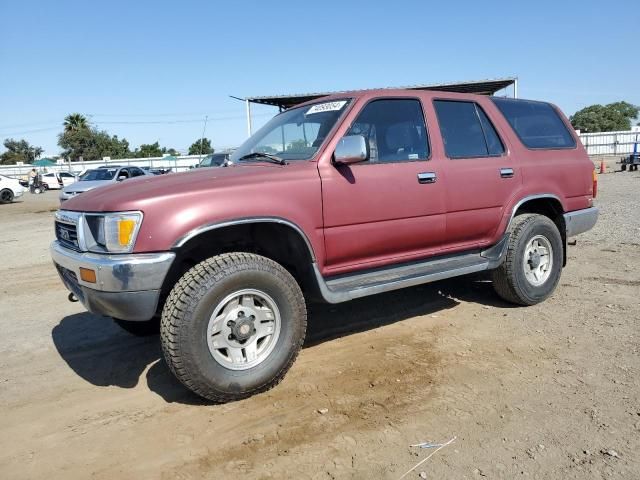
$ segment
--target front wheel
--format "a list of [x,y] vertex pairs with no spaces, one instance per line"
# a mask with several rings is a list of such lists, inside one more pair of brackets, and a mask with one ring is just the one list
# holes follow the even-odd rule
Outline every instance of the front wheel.
[[294,361],[303,343],[306,330],[306,306],[301,290],[292,275],[279,264],[265,257],[244,253],[229,253],[212,257],[193,267],[178,281],[166,301],[161,320],[161,341],[165,359],[172,372],[188,388],[202,397],[217,402],[238,400],[268,389],[280,382]]
[[509,302],[521,305],[533,305],[543,301],[553,293],[560,279],[563,259],[563,242],[559,231],[554,222],[545,216],[537,214],[523,214],[514,218],[510,233],[508,248],[505,260],[500,267],[492,271],[492,277],[494,288],[500,297]]
[[12,190],[8,189],[3,189],[0,193],[0,203],[11,203],[14,199],[14,194]]

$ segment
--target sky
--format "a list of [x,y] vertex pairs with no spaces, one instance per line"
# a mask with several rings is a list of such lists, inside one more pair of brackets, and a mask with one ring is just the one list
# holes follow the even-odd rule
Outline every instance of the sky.
[[[57,141],[65,115],[76,111],[88,116],[93,126],[129,140],[132,148],[155,141],[183,152],[203,134],[204,116],[208,116],[205,134],[217,149],[239,145],[246,137],[245,105],[229,96],[242,97],[396,86],[518,76],[520,97],[555,102],[568,116],[586,105],[624,100],[640,106],[640,63],[637,56],[640,9],[635,0],[601,2],[563,0],[526,2],[512,1],[433,2],[428,0],[360,1],[261,1],[225,2],[199,0],[165,1],[61,1],[0,0],[0,143],[7,138],[24,139],[45,149],[45,156],[60,153]],[[253,106],[254,127],[259,127],[278,111],[272,107]]]

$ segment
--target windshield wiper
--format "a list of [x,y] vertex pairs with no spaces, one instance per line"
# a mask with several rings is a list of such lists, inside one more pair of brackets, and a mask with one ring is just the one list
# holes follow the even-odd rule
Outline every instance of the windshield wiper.
[[282,165],[287,165],[288,163],[282,158],[275,155],[259,152],[254,152],[242,156],[236,161],[244,161],[254,159],[264,159],[277,164]]

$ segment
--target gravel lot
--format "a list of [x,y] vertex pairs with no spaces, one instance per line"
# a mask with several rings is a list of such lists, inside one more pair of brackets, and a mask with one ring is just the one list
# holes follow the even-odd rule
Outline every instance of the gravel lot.
[[48,257],[57,192],[37,196],[27,194],[21,202],[0,206],[0,292],[0,432],[0,479],[208,478],[395,479],[435,450],[412,448],[411,443],[454,441],[405,478],[458,478],[623,479],[640,478],[640,350],[638,344],[640,302],[640,172],[600,175],[598,206],[603,210],[598,225],[569,249],[569,261],[556,294],[545,303],[529,308],[514,308],[499,301],[483,277],[455,279],[334,306],[312,306],[307,345],[283,383],[271,392],[227,405],[205,405],[174,380],[161,359],[158,336],[139,340],[119,330],[110,320],[87,314],[79,304],[70,303]]

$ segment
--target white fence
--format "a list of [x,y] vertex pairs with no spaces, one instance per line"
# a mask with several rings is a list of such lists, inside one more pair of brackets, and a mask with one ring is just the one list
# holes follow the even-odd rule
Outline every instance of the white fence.
[[579,133],[579,136],[589,155],[618,155],[623,156],[632,153],[634,148],[634,144],[640,141],[640,128],[636,127],[630,131],[603,132],[595,133]]
[[[65,162],[61,160],[54,166],[46,167],[47,172],[69,171],[78,175],[88,169],[96,168],[100,166],[129,165],[141,167],[162,168],[169,168],[174,172],[185,171],[197,165],[202,157],[198,155],[190,155],[192,156],[164,157],[140,158],[103,160],[76,162]],[[12,177],[19,177],[25,175],[34,167],[28,163],[23,165],[0,165],[0,174]],[[43,170],[41,167],[37,170]]]

